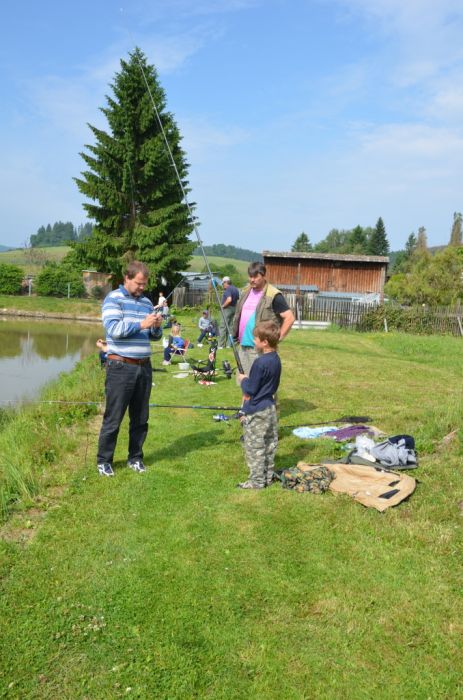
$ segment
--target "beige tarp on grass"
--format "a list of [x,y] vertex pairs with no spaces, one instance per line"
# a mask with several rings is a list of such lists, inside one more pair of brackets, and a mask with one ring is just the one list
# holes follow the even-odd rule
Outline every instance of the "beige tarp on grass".
[[[373,467],[353,464],[327,463],[324,466],[334,473],[336,478],[332,480],[329,486],[330,490],[341,493],[346,493],[367,507],[372,507],[382,512],[388,508],[397,505],[415,491],[416,485],[416,480],[406,474],[387,471]],[[315,465],[309,465],[300,461],[297,466],[304,472],[313,469]]]

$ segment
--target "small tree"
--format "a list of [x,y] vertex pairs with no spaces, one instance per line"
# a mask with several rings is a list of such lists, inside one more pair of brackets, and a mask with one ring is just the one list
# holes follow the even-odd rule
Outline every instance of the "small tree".
[[306,233],[302,232],[296,239],[291,249],[292,252],[312,252],[312,246]]
[[21,268],[15,265],[3,263],[0,263],[0,293],[9,295],[12,294],[16,294],[20,293],[24,274]]
[[364,229],[358,224],[350,233],[348,238],[348,242],[351,252],[360,254],[368,252],[367,247],[367,236]]
[[400,272],[408,272],[410,269],[417,242],[415,234],[412,232],[408,237],[405,245],[405,249],[398,251],[395,257],[393,268],[393,275],[397,274]]
[[459,212],[454,212],[454,219],[452,227],[449,245],[457,247],[457,246],[461,246],[463,242],[462,237],[462,214]]
[[383,221],[381,217],[379,217],[375,228],[370,238],[368,247],[370,255],[386,256],[389,251],[389,241],[388,243],[385,227]]
[[415,249],[414,253],[421,254],[428,252],[427,237],[427,233],[425,227],[421,226],[418,230]]

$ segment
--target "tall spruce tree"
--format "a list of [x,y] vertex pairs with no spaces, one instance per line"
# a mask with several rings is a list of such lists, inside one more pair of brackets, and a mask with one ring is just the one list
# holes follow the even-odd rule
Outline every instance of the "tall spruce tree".
[[100,108],[108,122],[108,132],[89,125],[95,139],[95,144],[85,146],[87,152],[80,153],[88,168],[75,180],[80,191],[94,203],[83,203],[89,217],[96,222],[91,237],[74,245],[76,257],[81,263],[94,266],[100,271],[111,272],[119,279],[124,266],[130,260],[139,259],[147,264],[153,276],[163,276],[172,281],[175,272],[186,267],[195,245],[187,238],[194,228],[187,205],[184,201],[151,100],[152,95],[185,192],[189,192],[186,178],[188,165],[180,145],[181,137],[172,114],[166,111],[165,93],[159,82],[156,70],[147,60],[141,50],[136,48],[127,61],[121,59],[121,69],[111,85],[113,96],[106,96],[107,106]]
[[369,240],[369,253],[372,255],[386,256],[389,251],[389,241],[388,243],[385,227],[383,221],[380,216],[379,218]]

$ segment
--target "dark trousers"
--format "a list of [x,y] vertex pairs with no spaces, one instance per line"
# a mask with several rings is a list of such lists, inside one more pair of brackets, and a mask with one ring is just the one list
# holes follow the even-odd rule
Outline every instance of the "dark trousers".
[[99,438],[97,463],[107,462],[112,463],[120,426],[127,409],[129,413],[129,433],[128,460],[143,459],[143,446],[148,431],[149,401],[152,384],[152,370],[150,362],[139,365],[134,365],[115,360],[107,361],[105,390],[106,396],[106,406]]

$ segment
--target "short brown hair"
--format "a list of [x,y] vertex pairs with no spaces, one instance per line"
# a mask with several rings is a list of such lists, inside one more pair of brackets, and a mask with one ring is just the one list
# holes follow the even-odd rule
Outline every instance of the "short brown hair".
[[148,267],[144,263],[140,261],[135,260],[128,263],[123,275],[129,279],[133,279],[138,273],[142,273],[144,277],[148,278],[150,274]]
[[273,348],[277,348],[280,338],[280,329],[276,322],[272,321],[262,321],[257,323],[253,331],[253,335],[257,337],[262,341],[267,340],[270,347]]
[[248,276],[252,277],[258,274],[261,274],[264,278],[266,274],[266,267],[264,263],[262,262],[256,261],[249,264],[248,269]]

